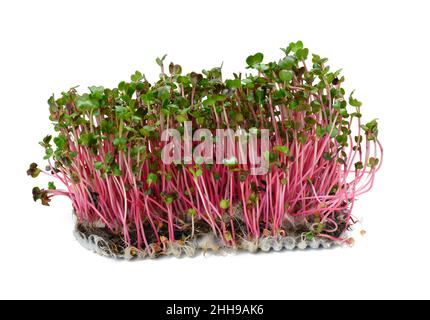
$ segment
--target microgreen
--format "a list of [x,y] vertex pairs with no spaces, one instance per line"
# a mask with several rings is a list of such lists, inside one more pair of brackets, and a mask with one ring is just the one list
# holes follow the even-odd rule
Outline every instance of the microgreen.
[[[200,72],[185,72],[179,64],[171,62],[165,65],[166,55],[155,59],[161,71],[158,81],[150,83],[141,71],[135,71],[127,81],[121,81],[114,89],[91,85],[87,92],[79,93],[76,87],[48,99],[50,115],[56,134],[45,136],[40,143],[44,151],[44,159],[50,162],[45,171],[34,162],[27,169],[27,174],[35,179],[42,173],[52,180],[46,188],[35,187],[32,192],[34,200],[49,206],[52,197],[60,195],[69,197],[79,221],[90,223],[101,219],[107,228],[120,234],[126,244],[150,251],[154,241],[159,248],[167,242],[183,241],[198,234],[199,230],[210,230],[220,239],[234,244],[237,239],[255,239],[261,236],[283,234],[294,226],[308,241],[320,236],[339,240],[352,224],[351,212],[354,199],[368,190],[382,162],[382,148],[378,138],[378,120],[363,122],[363,103],[356,98],[354,91],[347,96],[343,86],[345,80],[340,71],[330,71],[326,58],[310,53],[301,40],[283,47],[279,60],[266,62],[261,52],[249,55],[244,62],[247,74],[237,73],[225,79],[221,67],[208,68]],[[262,130],[269,130],[270,149],[258,155],[268,162],[268,172],[258,175],[252,174],[249,166],[241,163],[237,146],[220,164],[210,164],[202,157],[167,165],[161,160],[163,147],[162,134],[165,129],[177,129],[181,136],[185,136],[187,123],[191,124],[193,131],[204,129],[214,134],[219,129],[246,130],[257,136],[257,144],[262,145]],[[197,145],[193,142],[188,148],[195,150]],[[181,146],[181,156],[186,147]]]

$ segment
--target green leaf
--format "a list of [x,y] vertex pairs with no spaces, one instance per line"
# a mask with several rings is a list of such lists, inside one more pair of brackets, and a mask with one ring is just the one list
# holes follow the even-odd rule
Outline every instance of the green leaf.
[[243,114],[238,112],[238,113],[235,114],[234,118],[237,123],[242,123],[244,121],[244,117]]
[[187,121],[187,119],[186,115],[180,114],[178,115],[176,115],[176,120],[179,122],[183,122]]
[[232,89],[237,89],[241,87],[241,80],[239,79],[235,79],[233,80],[226,80],[226,84],[227,88]]
[[262,62],[264,57],[265,56],[261,53],[256,53],[256,54],[248,56],[246,60],[246,64],[247,63],[249,67],[253,67]]
[[48,135],[46,136],[45,136],[40,144],[42,147],[46,148],[50,147],[50,143],[52,139],[52,135]]
[[118,137],[113,140],[113,145],[117,147],[120,146],[124,146],[127,142],[127,138],[120,138]]
[[144,79],[144,75],[140,72],[139,71],[135,71],[135,73],[130,77],[131,79],[131,81],[136,82],[140,81]]
[[192,217],[196,216],[197,213],[195,209],[194,208],[190,208],[187,210],[187,214],[191,216]]
[[158,176],[157,175],[153,173],[149,173],[149,174],[147,178],[147,182],[149,186],[150,185],[157,182],[158,178]]
[[207,99],[203,101],[203,106],[206,107],[210,107],[215,105],[216,101],[213,96],[207,96]]
[[158,96],[162,101],[167,100],[170,98],[170,94],[171,86],[167,85],[163,86],[158,89]]
[[37,200],[41,200],[42,205],[47,206],[49,206],[50,198],[48,197],[48,193],[44,190],[37,187],[36,187],[32,189],[33,199],[36,203]]
[[27,175],[32,177],[33,178],[37,178],[41,172],[41,171],[36,163],[32,163],[27,171]]
[[342,108],[341,110],[340,108],[340,113],[343,118],[345,118],[349,117],[349,114],[346,108]]
[[333,138],[337,136],[338,134],[338,130],[337,128],[332,125],[334,124],[331,124],[327,127],[326,131],[330,134],[330,138]]
[[38,187],[34,187],[32,190],[33,198],[34,201],[38,201],[36,200],[40,199],[41,191],[42,190]]
[[54,182],[49,182],[48,185],[48,189],[51,190],[56,190],[56,186],[55,186]]
[[279,90],[278,90],[274,92],[273,91],[272,98],[275,100],[277,100],[285,98],[287,95],[287,93],[285,89],[281,89]]
[[312,231],[310,231],[305,234],[306,240],[310,241],[313,240],[315,236]]
[[281,70],[279,74],[279,78],[284,82],[290,82],[293,78],[293,72],[288,70]]
[[332,155],[331,157],[330,153],[326,152],[324,152],[323,157],[325,160],[330,161],[332,160]]
[[152,132],[153,132],[157,129],[154,126],[146,125],[144,127],[139,130],[139,132],[142,136],[149,137],[151,133]]
[[121,177],[122,176],[122,172],[119,167],[120,166],[115,165],[112,171],[112,174],[117,177]]
[[266,151],[263,155],[265,158],[269,163],[273,163],[278,160],[279,156],[279,155],[273,152]]
[[164,61],[167,55],[166,54],[161,58],[157,57],[156,59],[156,63],[161,67],[163,65],[163,61]]
[[306,117],[305,120],[306,124],[310,126],[312,126],[317,123],[317,120],[315,118],[311,117]]
[[196,178],[200,177],[203,173],[202,169],[200,168],[199,168],[195,170],[191,169],[189,169],[192,174],[193,174],[194,178]]
[[287,56],[279,62],[279,66],[281,69],[285,69],[290,70],[296,65],[296,59],[294,57],[290,56]]
[[225,240],[227,241],[231,241],[233,240],[231,232],[227,231],[226,231],[224,235]]
[[254,56],[254,63],[261,63],[263,61],[264,55],[261,53],[256,53]]
[[49,147],[49,148],[46,149],[45,152],[44,160],[48,160],[49,159],[53,156],[54,152],[54,150],[53,149]]
[[371,121],[367,123],[366,123],[365,127],[366,125],[367,130],[371,131],[375,131],[373,130],[377,129],[378,123],[377,124],[377,119],[375,119]]
[[173,203],[174,199],[173,197],[167,197],[165,201],[167,202],[165,203],[169,205]]
[[94,134],[90,133],[84,133],[79,137],[78,142],[79,144],[88,147],[92,147],[97,145],[98,143],[97,137]]
[[288,52],[292,52],[296,53],[300,50],[303,49],[304,43],[300,40],[296,42],[291,42],[288,47],[286,51],[288,54]]
[[94,166],[96,170],[100,170],[102,169],[104,165],[103,162],[95,162]]
[[375,140],[378,135],[378,126],[377,119],[375,119],[371,121],[362,126],[362,127],[366,133],[369,140],[370,141]]
[[374,157],[370,157],[368,161],[368,167],[375,168],[379,163],[379,159]]
[[263,72],[269,70],[269,66],[266,64],[265,64],[262,63],[258,64],[255,66],[257,70],[260,70],[258,71]]
[[304,49],[298,49],[296,52],[296,56],[298,60],[306,60],[308,56],[309,52],[310,51],[306,48],[302,48]]
[[227,210],[230,206],[230,201],[226,199],[222,199],[220,202],[220,208],[224,210]]
[[121,81],[118,85],[118,90],[120,91],[124,91],[126,90],[128,85],[125,81]]
[[315,100],[314,99],[311,103],[312,111],[314,113],[316,113],[320,111],[321,109],[321,103],[319,101]]
[[277,151],[284,154],[288,156],[289,154],[289,148],[285,146],[277,145],[278,146],[274,146],[273,150]]
[[349,100],[349,104],[352,106],[357,107],[361,107],[362,103],[356,99],[352,97],[354,96],[353,95],[355,91],[355,89],[350,95]]
[[338,135],[336,138],[337,142],[341,144],[347,143],[348,139],[348,135]]
[[52,95],[48,100],[49,109],[51,113],[57,113],[58,111],[58,106],[55,100],[54,95]]
[[62,135],[60,135],[54,138],[54,142],[58,149],[60,150],[64,150],[66,148],[68,141],[67,137]]
[[195,86],[203,80],[203,76],[200,74],[193,72],[191,72],[190,75],[190,79],[191,83]]
[[297,139],[301,144],[305,144],[305,143],[307,139],[307,134],[306,136],[304,132],[298,132],[297,135]]
[[76,98],[75,103],[76,107],[80,110],[85,111],[91,110],[99,107],[99,103],[98,100],[94,99],[87,94],[83,94],[83,95]]
[[318,137],[323,137],[325,135],[326,131],[327,130],[320,125],[318,125],[316,129],[316,133]]
[[182,67],[179,65],[174,65],[173,70],[173,74],[178,75],[180,75],[182,72]]
[[360,161],[355,163],[355,168],[356,170],[360,170],[364,168],[364,166],[362,162]]
[[91,97],[95,99],[99,99],[103,98],[104,94],[104,90],[106,89],[102,86],[90,86],[89,89],[91,93]]

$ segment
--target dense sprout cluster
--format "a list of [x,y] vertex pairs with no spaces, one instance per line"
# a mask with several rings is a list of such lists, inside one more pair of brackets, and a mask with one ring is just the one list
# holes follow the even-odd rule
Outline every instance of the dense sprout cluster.
[[[184,74],[180,65],[171,63],[165,68],[165,57],[156,59],[162,71],[156,84],[149,83],[141,72],[136,71],[128,82],[122,81],[116,88],[90,87],[88,93],[79,94],[75,88],[49,99],[50,118],[58,134],[45,137],[40,143],[45,150],[48,166],[44,171],[33,163],[27,172],[32,178],[45,173],[64,186],[64,190],[57,189],[53,182],[45,189],[33,188],[33,198],[48,206],[52,196],[63,195],[70,198],[79,222],[98,224],[113,235],[117,235],[127,244],[145,250],[163,247],[163,243],[186,241],[201,234],[211,233],[227,245],[233,245],[241,239],[252,240],[263,236],[284,237],[291,234],[342,240],[344,233],[353,222],[351,211],[356,197],[370,189],[382,159],[382,148],[378,140],[378,125],[376,121],[362,122],[361,103],[351,95],[347,96],[342,86],[344,78],[339,71],[330,70],[326,59],[316,55],[309,56],[308,51],[300,40],[285,48],[279,61],[263,63],[263,54],[257,53],[245,59],[250,74],[236,74],[225,81],[219,68]],[[269,172],[263,175],[251,175],[249,165],[232,162],[213,164],[202,162],[164,164],[161,160],[162,149],[166,144],[160,137],[166,128],[175,128],[183,135],[186,121],[191,121],[193,130],[204,128],[213,132],[217,129],[270,129],[270,152],[263,155],[269,162]]]

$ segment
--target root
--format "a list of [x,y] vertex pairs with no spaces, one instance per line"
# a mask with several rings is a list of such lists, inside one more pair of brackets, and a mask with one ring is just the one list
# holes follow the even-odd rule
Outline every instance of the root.
[[185,241],[180,240],[173,242],[167,241],[161,245],[152,242],[147,249],[139,249],[132,245],[127,246],[122,238],[118,236],[116,238],[108,234],[103,230],[87,225],[77,224],[74,234],[79,243],[87,249],[103,256],[118,259],[135,260],[139,260],[147,258],[153,259],[161,256],[173,256],[179,258],[184,256],[193,257],[201,253],[206,254],[210,252],[217,254],[225,254],[231,252],[247,251],[253,253],[260,251],[264,252],[290,250],[304,250],[308,248],[312,249],[327,248],[341,244],[341,242],[322,237],[317,236],[311,239],[307,239],[301,234],[292,234],[274,237],[270,236],[263,236],[257,239],[247,239],[242,237],[233,244],[228,246],[223,240],[217,238],[211,233],[199,234]]

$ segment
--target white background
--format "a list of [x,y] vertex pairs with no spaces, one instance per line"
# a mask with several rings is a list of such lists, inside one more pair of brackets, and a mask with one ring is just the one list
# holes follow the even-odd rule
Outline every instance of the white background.
[[[428,75],[430,70],[429,9],[428,1],[172,1],[26,1],[0,1],[0,155],[0,298],[227,298],[259,299],[312,298],[430,298],[430,264],[429,148],[430,112]],[[82,248],[72,236],[73,223],[70,203],[65,199],[55,199],[49,208],[34,204],[30,190],[37,183],[27,177],[25,172],[30,162],[41,162],[43,150],[36,143],[50,130],[46,100],[50,95],[80,84],[82,90],[90,85],[114,86],[138,69],[144,72],[150,81],[154,81],[159,73],[154,58],[168,52],[168,59],[181,64],[185,72],[218,66],[223,62],[226,76],[235,71],[244,71],[245,57],[258,51],[265,52],[265,59],[278,59],[281,55],[279,48],[299,39],[303,40],[310,51],[328,57],[334,69],[343,68],[349,90],[357,88],[356,96],[364,102],[363,111],[366,120],[380,118],[380,137],[385,149],[385,162],[372,191],[360,198],[354,212],[363,222],[367,234],[364,238],[358,234],[362,227],[356,227],[356,247],[342,249],[250,255],[238,255],[140,261],[135,263],[115,261],[100,257]]]

